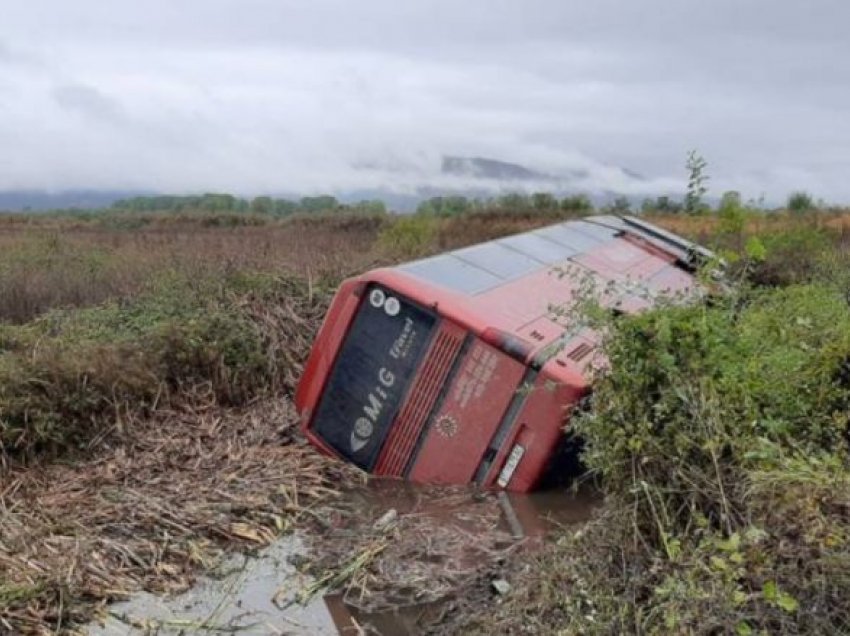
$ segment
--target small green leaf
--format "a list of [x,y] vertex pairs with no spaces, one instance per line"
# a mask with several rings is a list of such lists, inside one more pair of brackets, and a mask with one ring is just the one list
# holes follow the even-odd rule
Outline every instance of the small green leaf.
[[718,548],[726,552],[735,552],[739,549],[740,545],[740,537],[738,533],[733,533],[727,540],[718,542]]
[[721,558],[713,555],[710,559],[711,565],[714,570],[720,571],[724,571],[728,568],[726,561]]
[[751,636],[753,633],[753,629],[749,624],[745,622],[741,622],[736,626],[735,631],[738,636]]
[[794,597],[787,593],[781,592],[776,602],[777,605],[787,613],[793,613],[798,609],[799,605],[798,601]]
[[745,250],[747,255],[751,260],[759,262],[764,261],[767,255],[767,252],[765,247],[761,240],[755,236],[751,236],[748,240],[745,246]]
[[680,555],[682,551],[681,547],[681,543],[679,539],[671,539],[667,544],[668,557],[671,561],[675,561]]
[[778,589],[777,584],[773,581],[767,581],[764,585],[762,589],[763,597],[769,602],[773,603],[777,600],[778,596]]

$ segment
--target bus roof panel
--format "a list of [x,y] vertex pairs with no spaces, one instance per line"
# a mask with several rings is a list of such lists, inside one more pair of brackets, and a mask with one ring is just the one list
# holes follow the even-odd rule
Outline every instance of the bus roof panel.
[[528,232],[501,239],[497,242],[509,248],[523,253],[545,264],[550,265],[565,261],[575,254],[576,250],[534,233]]
[[540,229],[533,232],[536,235],[557,243],[572,251],[570,256],[587,251],[599,246],[602,242],[587,234],[582,233],[575,230],[572,223],[556,225]]
[[434,284],[460,292],[472,295],[479,293],[499,284],[503,281],[494,274],[463,260],[454,257],[453,253],[448,253],[401,265],[398,269],[405,271]]
[[493,274],[503,281],[513,280],[545,266],[545,262],[533,258],[522,252],[505,246],[497,242],[488,242],[452,252],[458,258]]
[[579,232],[591,236],[601,242],[606,242],[612,239],[618,234],[618,230],[598,223],[583,220],[571,223],[570,226]]

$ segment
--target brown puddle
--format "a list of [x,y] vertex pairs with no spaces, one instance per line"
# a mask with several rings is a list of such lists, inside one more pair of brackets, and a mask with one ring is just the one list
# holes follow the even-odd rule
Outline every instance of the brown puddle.
[[[219,578],[205,577],[186,593],[166,598],[144,593],[109,608],[109,617],[100,625],[90,626],[87,633],[99,636],[210,633],[269,634],[382,634],[387,636],[419,634],[424,626],[439,620],[455,591],[481,572],[482,563],[501,562],[521,546],[540,545],[550,531],[579,524],[589,519],[601,497],[591,490],[553,490],[526,495],[481,493],[455,488],[420,488],[400,481],[373,480],[368,486],[345,492],[317,517],[321,520],[313,531],[283,538],[252,556],[239,555],[228,562]],[[325,568],[338,568],[375,544],[381,554],[365,567],[359,584],[348,583],[344,592],[317,596],[301,604],[292,602],[316,581],[298,569],[302,562],[318,563]]]

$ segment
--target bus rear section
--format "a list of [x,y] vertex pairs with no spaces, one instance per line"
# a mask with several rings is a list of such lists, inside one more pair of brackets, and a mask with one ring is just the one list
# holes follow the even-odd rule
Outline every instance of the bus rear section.
[[[691,245],[649,225],[631,226],[616,217],[593,217],[470,247],[393,268],[376,270],[344,283],[336,295],[309,358],[296,397],[305,434],[314,445],[373,474],[432,484],[468,484],[524,492],[536,487],[562,438],[570,413],[588,392],[599,336],[586,327],[553,317],[553,307],[569,305],[585,282],[554,273],[571,267],[614,295],[604,301],[617,311],[634,312],[650,306],[656,292],[685,290],[693,286],[692,268],[684,260],[694,253]],[[647,293],[635,293],[636,280]]]
[[[534,486],[561,435],[565,412],[587,389],[581,376],[557,380],[501,349],[487,333],[479,334],[440,313],[440,302],[435,309],[404,295],[388,280],[384,283],[363,281],[346,291],[358,300],[352,304],[352,317],[337,317],[350,325],[333,361],[328,361],[326,371],[309,362],[297,397],[309,440],[321,449],[377,475],[403,478],[422,483],[451,484],[473,483],[525,492]],[[306,395],[311,374],[328,374],[319,395]]]

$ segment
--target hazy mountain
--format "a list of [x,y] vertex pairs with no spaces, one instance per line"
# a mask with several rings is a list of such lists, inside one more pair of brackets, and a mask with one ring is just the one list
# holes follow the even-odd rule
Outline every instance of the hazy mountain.
[[131,191],[91,190],[80,189],[54,192],[42,190],[18,190],[0,191],[0,211],[16,211],[29,210],[38,211],[56,209],[84,209],[108,207],[116,200],[128,197],[151,194],[151,192]]
[[478,157],[445,156],[442,160],[441,174],[463,177],[469,177],[479,179],[510,180],[551,180],[551,176],[531,170],[521,165],[493,159]]
[[[524,192],[547,191],[560,196],[567,194],[583,193],[599,204],[616,197],[617,191],[593,182],[591,173],[582,169],[573,169],[556,174],[536,170],[520,164],[484,157],[444,156],[438,165],[411,166],[388,159],[381,165],[364,164],[355,167],[363,172],[364,182],[373,181],[381,184],[362,188],[338,190],[329,189],[328,193],[345,203],[353,203],[366,199],[379,199],[384,201],[391,210],[412,211],[422,201],[431,197],[445,195],[460,195],[472,198],[486,198],[510,192]],[[77,208],[84,209],[108,207],[120,199],[160,194],[154,191],[92,190],[78,189],[55,192],[39,190],[22,190],[0,191],[0,211],[40,210]],[[290,184],[282,184],[278,192],[246,193],[232,193],[247,199],[259,194],[267,194],[276,198],[297,199],[304,195],[317,193],[300,192]],[[627,169],[606,165],[605,169],[617,175],[621,183],[630,184],[644,182],[642,176]],[[377,172],[382,176],[377,179],[373,177]]]

